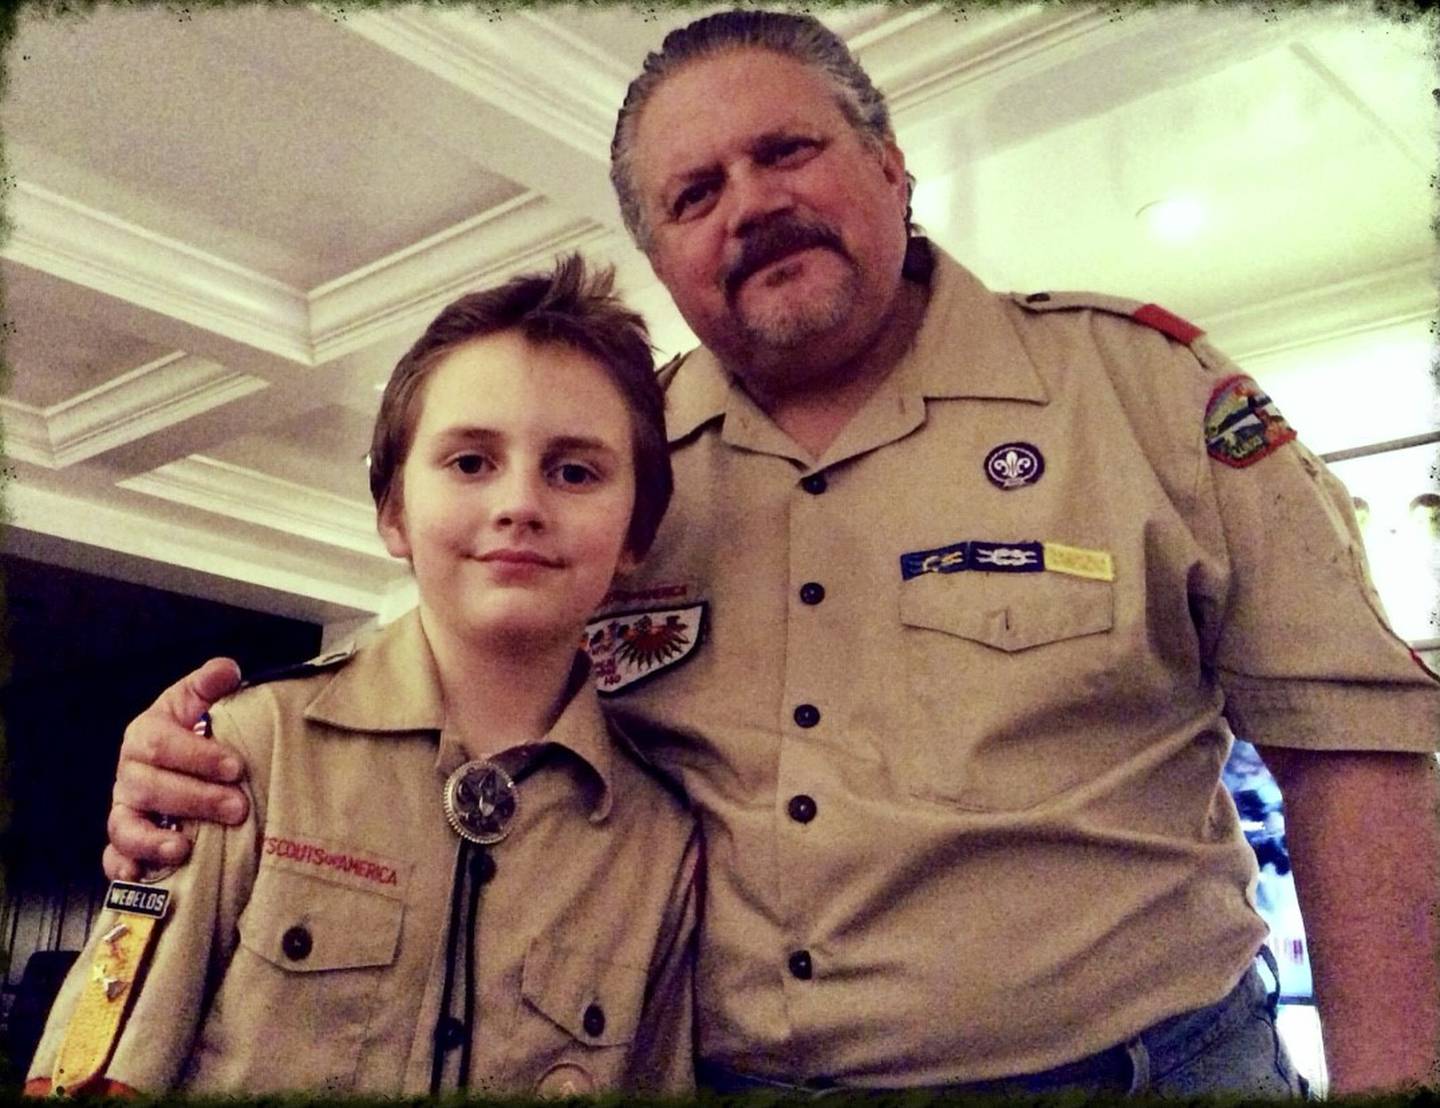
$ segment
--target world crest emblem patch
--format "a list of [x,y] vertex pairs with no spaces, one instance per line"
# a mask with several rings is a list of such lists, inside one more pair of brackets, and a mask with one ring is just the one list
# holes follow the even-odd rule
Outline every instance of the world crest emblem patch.
[[691,657],[703,637],[706,619],[706,604],[702,602],[693,605],[610,614],[592,621],[586,625],[583,647],[590,657],[595,688],[601,696],[614,695],[652,676],[672,668]]

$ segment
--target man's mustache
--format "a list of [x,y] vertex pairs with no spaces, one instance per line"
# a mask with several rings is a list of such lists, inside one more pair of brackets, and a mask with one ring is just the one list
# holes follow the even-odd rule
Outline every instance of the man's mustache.
[[837,232],[824,224],[808,223],[788,217],[779,217],[753,228],[742,241],[740,254],[723,278],[727,300],[733,300],[741,283],[758,270],[788,255],[803,249],[816,247],[830,249],[848,260],[850,256]]

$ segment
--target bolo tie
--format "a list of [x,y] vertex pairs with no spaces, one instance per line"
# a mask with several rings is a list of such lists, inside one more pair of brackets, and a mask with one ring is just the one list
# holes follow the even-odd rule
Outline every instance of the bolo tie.
[[439,1016],[432,1038],[431,1096],[440,1092],[455,982],[456,953],[463,931],[463,1013],[458,1088],[468,1088],[472,1053],[475,999],[475,941],[481,888],[494,876],[496,866],[488,848],[508,837],[519,805],[518,785],[549,759],[556,747],[546,746],[512,774],[496,762],[483,759],[465,762],[449,776],[442,791],[442,808],[450,826],[460,838],[452,884],[445,970]]

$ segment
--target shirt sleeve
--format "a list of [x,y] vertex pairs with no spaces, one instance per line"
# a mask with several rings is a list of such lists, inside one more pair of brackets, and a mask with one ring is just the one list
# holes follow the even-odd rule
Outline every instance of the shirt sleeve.
[[[166,1091],[179,1085],[219,975],[234,949],[238,916],[253,883],[256,864],[256,806],[251,795],[250,814],[244,823],[233,827],[200,823],[190,859],[168,878],[153,887],[170,891],[167,913],[152,936],[148,956],[136,981],[130,985],[131,996],[101,1080],[145,1093]],[[30,1079],[49,1079],[84,985],[92,974],[106,934],[126,917],[108,909],[102,910],[84,948],[57,995],[29,1070]]]
[[667,915],[665,934],[669,940],[658,947],[650,969],[646,1002],[637,1031],[625,1087],[629,1090],[660,1094],[691,1094],[695,1086],[694,992],[693,987],[698,906],[701,841],[698,825],[694,825],[680,864]]
[[[1250,457],[1222,442],[1201,416],[1202,451],[1199,500],[1223,552],[1224,584],[1201,604],[1202,636],[1212,645],[1211,661],[1226,698],[1225,714],[1236,733],[1256,744],[1326,750],[1435,751],[1440,729],[1440,684],[1390,625],[1372,583],[1349,492],[1303,444],[1281,432],[1274,447]],[[1228,384],[1244,374],[1202,341],[1194,351],[1207,371],[1208,417]],[[1261,414],[1267,420],[1281,418],[1272,405]],[[1263,392],[1251,404],[1265,409]]]

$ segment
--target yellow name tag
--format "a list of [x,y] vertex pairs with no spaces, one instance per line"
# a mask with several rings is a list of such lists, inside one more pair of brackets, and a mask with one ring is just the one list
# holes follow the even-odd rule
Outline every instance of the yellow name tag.
[[1047,541],[1043,544],[1044,556],[1044,568],[1049,571],[1109,582],[1114,582],[1113,560],[1109,552],[1077,548]]

